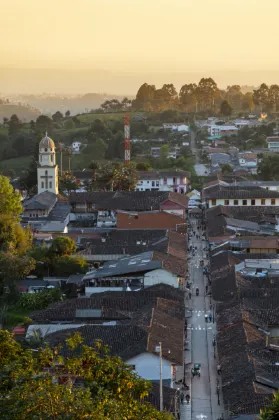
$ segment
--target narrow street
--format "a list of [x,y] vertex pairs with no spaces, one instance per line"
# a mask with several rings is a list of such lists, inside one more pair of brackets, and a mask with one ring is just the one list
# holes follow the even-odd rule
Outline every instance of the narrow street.
[[[213,346],[213,339],[216,335],[216,325],[213,312],[214,310],[214,304],[209,293],[209,289],[207,277],[203,274],[203,267],[201,263],[202,260],[205,268],[208,264],[207,253],[205,249],[208,245],[207,241],[202,239],[202,229],[197,227],[201,224],[201,220],[191,216],[189,219],[190,224],[189,233],[191,233],[191,237],[188,242],[189,252],[189,279],[191,296],[186,304],[192,316],[188,319],[188,334],[191,338],[191,362],[187,367],[187,382],[190,386],[190,404],[185,404],[181,412],[181,420],[215,420],[225,418],[221,393],[218,397],[217,390],[217,386],[221,391],[221,379],[217,372],[218,356],[215,352],[216,347]],[[196,163],[195,168],[202,166],[199,162],[195,145],[195,133],[191,132],[191,145],[193,153],[196,155]],[[192,376],[191,371],[195,364],[200,364],[200,378],[198,375]],[[211,319],[205,319],[205,315],[211,315]],[[196,294],[196,288],[200,293]]]
[[[201,239],[197,239],[193,236],[190,241],[190,245],[193,247],[197,247],[195,254],[190,261],[190,280],[192,283],[192,312],[191,325],[192,331],[191,336],[192,350],[192,364],[201,363],[201,377],[196,376],[192,378],[191,395],[192,393],[192,419],[198,418],[199,415],[204,416],[209,420],[213,420],[211,404],[211,397],[208,354],[208,341],[212,342],[212,324],[205,323],[205,315],[206,311],[205,300],[205,289],[203,277],[203,269],[200,265],[200,262],[203,258],[203,245]],[[197,221],[192,219],[191,223],[193,230],[195,233],[199,232],[197,228]],[[196,296],[196,288],[199,288],[199,296]]]

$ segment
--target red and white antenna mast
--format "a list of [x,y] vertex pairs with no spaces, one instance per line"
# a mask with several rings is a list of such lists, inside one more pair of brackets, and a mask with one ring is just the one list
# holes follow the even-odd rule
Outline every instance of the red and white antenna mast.
[[128,167],[130,164],[131,153],[130,150],[130,119],[128,115],[126,115],[124,121],[124,155],[125,163]]

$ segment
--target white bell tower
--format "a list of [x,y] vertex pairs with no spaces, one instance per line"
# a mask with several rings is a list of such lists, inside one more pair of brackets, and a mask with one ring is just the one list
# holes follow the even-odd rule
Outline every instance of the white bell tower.
[[58,168],[56,164],[55,144],[52,139],[48,137],[46,132],[46,136],[40,141],[39,146],[39,159],[37,171],[38,194],[47,191],[51,192],[57,195],[58,193]]

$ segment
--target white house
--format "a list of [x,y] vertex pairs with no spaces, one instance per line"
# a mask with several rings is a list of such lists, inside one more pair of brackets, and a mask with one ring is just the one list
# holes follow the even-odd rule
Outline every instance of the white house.
[[[159,356],[148,352],[144,352],[126,361],[127,364],[134,367],[135,372],[144,379],[154,381],[160,381],[160,360]],[[170,361],[163,357],[162,362],[162,378],[164,383],[168,383],[170,387],[173,387],[173,383],[175,379],[176,375],[176,366]]]
[[189,132],[189,126],[184,123],[163,123],[163,126],[164,130],[170,130],[180,132]]
[[279,152],[279,137],[277,136],[269,136],[271,137],[267,137],[266,139],[269,151],[274,152]]
[[77,141],[73,142],[71,146],[72,152],[76,154],[80,153],[80,149],[82,145],[82,143]]
[[139,172],[139,178],[136,185],[135,189],[138,191],[149,191],[153,190],[164,191],[169,191],[181,193],[187,193],[189,188],[190,182],[190,173],[186,171],[181,171],[172,170],[168,171],[157,172],[153,171],[145,171]]
[[147,251],[136,255],[123,257],[113,261],[105,262],[103,266],[98,269],[87,272],[83,279],[85,286],[85,295],[89,297],[93,294],[103,292],[108,290],[139,289],[162,283],[177,288],[182,284],[186,274],[184,261],[171,255],[163,254],[151,251]]
[[209,136],[213,137],[222,136],[229,136],[238,132],[238,128],[236,126],[232,125],[217,125],[213,124],[208,126],[208,132]]

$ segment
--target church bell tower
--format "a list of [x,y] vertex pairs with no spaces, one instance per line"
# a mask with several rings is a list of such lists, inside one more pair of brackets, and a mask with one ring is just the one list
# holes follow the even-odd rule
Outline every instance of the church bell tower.
[[37,171],[38,194],[47,191],[51,192],[57,195],[58,193],[58,168],[56,162],[55,144],[53,140],[47,136],[47,132],[46,135],[40,142],[39,145],[39,159]]

